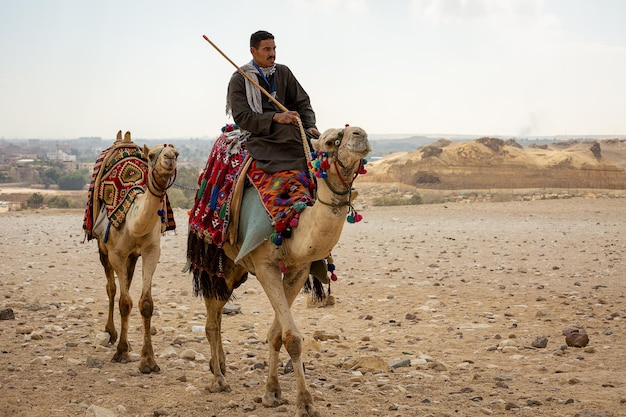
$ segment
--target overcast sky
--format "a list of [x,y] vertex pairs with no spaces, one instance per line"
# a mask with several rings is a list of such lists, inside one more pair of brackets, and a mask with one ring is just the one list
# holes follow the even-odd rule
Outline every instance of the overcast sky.
[[347,124],[362,126],[371,134],[461,134],[515,136],[593,134],[626,135],[626,0],[257,0],[253,1],[181,0],[0,0],[0,138],[74,138],[86,136],[113,138],[118,130],[130,130],[135,138],[162,138],[215,137],[228,119],[224,112],[226,86],[234,68],[201,37],[206,35],[240,66],[250,60],[249,35],[260,28],[272,32],[276,36],[277,62],[288,65],[310,95],[320,130]]

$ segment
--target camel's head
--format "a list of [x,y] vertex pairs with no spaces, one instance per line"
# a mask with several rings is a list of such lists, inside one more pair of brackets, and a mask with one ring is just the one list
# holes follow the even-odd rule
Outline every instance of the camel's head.
[[331,128],[323,132],[319,139],[311,141],[314,150],[318,152],[326,152],[330,156],[334,156],[344,164],[351,164],[356,160],[360,160],[366,157],[371,151],[371,147],[369,142],[367,133],[362,128],[353,126],[348,126],[340,129]]
[[157,196],[162,197],[170,186],[175,182],[177,170],[177,159],[179,152],[175,149],[173,145],[157,145],[149,149],[144,143],[143,152],[144,157],[148,159],[149,175],[148,188],[152,194]]
[[166,175],[168,174],[173,175],[177,166],[177,157],[179,156],[179,152],[170,144],[157,145],[149,149],[144,143],[143,153],[144,157],[149,161],[149,165],[152,169],[156,169],[161,175]]

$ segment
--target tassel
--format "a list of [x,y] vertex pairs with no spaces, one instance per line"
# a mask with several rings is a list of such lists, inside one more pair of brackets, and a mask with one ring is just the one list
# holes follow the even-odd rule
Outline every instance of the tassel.
[[282,274],[286,273],[288,269],[287,268],[282,259],[278,261],[279,265],[279,267]]
[[296,228],[298,226],[299,220],[298,216],[297,215],[292,218],[289,224],[291,228]]
[[352,206],[350,209],[350,212],[346,219],[348,223],[352,223],[351,224],[359,222],[363,219],[362,215],[356,212]]

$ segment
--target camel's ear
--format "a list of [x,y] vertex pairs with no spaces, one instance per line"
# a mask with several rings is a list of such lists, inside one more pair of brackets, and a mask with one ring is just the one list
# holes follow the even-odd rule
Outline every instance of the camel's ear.
[[122,132],[120,129],[117,134],[116,141],[117,142],[121,141],[122,139]]
[[129,131],[127,131],[124,136],[124,142],[132,142],[131,137],[131,135]]
[[149,156],[150,150],[145,143],[143,146],[143,156],[147,159],[145,160],[149,160]]

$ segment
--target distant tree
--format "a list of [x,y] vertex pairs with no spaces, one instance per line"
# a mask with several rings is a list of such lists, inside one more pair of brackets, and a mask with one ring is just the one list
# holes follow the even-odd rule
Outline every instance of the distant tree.
[[27,202],[27,207],[32,208],[39,208],[43,205],[44,199],[41,193],[34,193],[27,199],[26,204]]
[[56,166],[53,166],[48,168],[43,170],[43,171],[40,175],[41,180],[45,184],[46,188],[53,184],[58,184],[58,182],[63,173],[62,169]]
[[178,171],[177,179],[173,187],[168,190],[168,196],[173,207],[188,209],[192,208],[194,203],[195,195],[198,187],[197,183],[200,172],[198,168],[181,167]]
[[63,175],[59,178],[58,185],[61,190],[80,190],[84,188],[88,181],[89,175],[86,169],[81,170],[73,171]]
[[56,196],[54,196],[49,199],[47,204],[49,207],[56,208],[70,208],[70,204],[67,198]]

